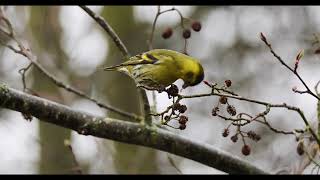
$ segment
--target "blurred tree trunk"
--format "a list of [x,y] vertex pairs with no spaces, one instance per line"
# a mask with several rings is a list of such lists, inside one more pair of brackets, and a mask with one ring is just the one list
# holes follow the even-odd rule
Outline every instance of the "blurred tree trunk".
[[[134,82],[130,78],[123,74],[116,72],[102,72],[104,73],[98,76],[99,80],[96,81],[102,90],[99,94],[104,93],[108,102],[114,106],[122,109],[126,111],[141,114],[141,109],[139,97]],[[156,151],[151,149],[122,143],[114,142],[115,152],[113,159],[117,173],[159,173],[156,160]],[[102,15],[111,25],[127,47],[129,51],[132,49],[139,50],[139,46],[145,46],[146,41],[140,42],[139,39],[139,35],[138,26],[134,23],[133,12],[133,6],[124,6],[120,7],[116,6],[112,6],[103,8]],[[107,58],[107,65],[122,63],[120,51],[115,46],[108,36],[110,47],[109,54]],[[108,116],[122,119],[124,118],[110,112]],[[132,38],[136,39],[134,41],[130,40]],[[128,43],[132,41],[132,45]]]
[[[60,58],[62,55],[59,42],[61,30],[58,20],[59,14],[59,7],[49,7],[33,6],[31,9],[30,25],[35,46],[32,47],[34,52],[38,57],[40,64],[46,64],[45,61],[56,60],[56,62],[49,62],[57,65],[63,63]],[[70,150],[64,146],[64,140],[70,138],[71,131],[51,124],[40,122],[40,128],[41,152],[39,166],[39,173],[43,174],[70,173],[73,166],[72,156]],[[32,88],[34,90],[42,96],[62,102],[63,100],[59,95],[58,88],[37,70],[33,69],[32,73],[34,81],[35,82]],[[49,56],[51,58],[43,58]]]

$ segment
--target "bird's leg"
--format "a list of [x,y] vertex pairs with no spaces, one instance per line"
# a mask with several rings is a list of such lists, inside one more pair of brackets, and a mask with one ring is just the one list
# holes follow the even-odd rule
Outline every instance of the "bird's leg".
[[141,85],[137,85],[137,88],[140,88],[148,90],[157,90],[152,88],[151,88]]
[[169,100],[170,99],[172,98],[170,97],[174,97],[178,95],[179,91],[178,87],[174,84],[170,84],[172,85],[167,89],[165,91],[167,92]]
[[158,93],[162,93],[162,92],[166,91],[166,87],[162,85],[157,86],[159,87],[154,87],[150,88],[152,87],[148,87],[141,85],[137,85],[138,88],[141,88],[152,91],[158,91]]
[[166,91],[166,87],[163,85],[159,85],[158,90],[157,88],[158,93],[162,93],[162,92]]

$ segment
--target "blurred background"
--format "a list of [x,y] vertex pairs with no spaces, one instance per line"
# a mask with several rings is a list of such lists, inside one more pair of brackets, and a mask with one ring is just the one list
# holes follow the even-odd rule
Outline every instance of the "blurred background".
[[[316,99],[308,95],[294,94],[291,89],[296,85],[299,90],[304,90],[298,79],[276,60],[259,38],[259,33],[263,32],[271,43],[275,51],[289,64],[293,66],[296,56],[300,50],[305,49],[305,55],[301,61],[299,71],[306,82],[312,89],[320,77],[320,56],[314,53],[320,44],[313,45],[314,35],[320,31],[320,7],[252,6],[217,6],[175,6],[185,17],[200,21],[203,27],[200,32],[192,32],[187,48],[188,54],[199,59],[205,68],[205,80],[222,84],[227,79],[231,79],[233,83],[231,89],[240,95],[274,103],[287,103],[301,108],[309,120],[315,124],[317,120]],[[8,6],[4,9],[20,39],[28,46],[38,58],[38,62],[59,79],[106,103],[130,112],[140,113],[140,107],[136,89],[133,81],[124,75],[116,72],[102,72],[99,67],[117,64],[121,61],[121,54],[105,32],[78,6]],[[75,157],[84,173],[169,174],[206,174],[224,173],[193,161],[153,149],[120,143],[88,136],[79,135],[78,133],[36,120],[28,123],[19,113],[0,108],[0,173],[76,173],[73,155],[69,148],[64,145],[65,139],[70,139]],[[169,130],[197,141],[206,143],[235,155],[250,162],[267,171],[275,172],[295,169],[301,161],[301,157],[296,153],[296,143],[294,137],[274,133],[264,126],[252,123],[244,129],[255,131],[263,137],[259,142],[248,141],[252,151],[249,157],[241,154],[242,141],[235,143],[221,135],[227,124],[224,120],[211,116],[211,110],[219,100],[215,97],[183,100],[188,107],[189,124],[185,130]],[[105,18],[118,34],[132,55],[148,50],[147,40],[151,32],[152,23],[158,6],[89,6],[92,10]],[[27,74],[27,85],[42,97],[97,115],[123,118],[98,107],[93,103],[57,87],[33,67]],[[23,86],[19,70],[29,64],[27,59],[0,45],[0,82],[21,90]],[[184,46],[181,28],[175,28],[172,37],[166,40],[161,37],[161,33],[168,27],[177,27],[181,20],[176,12],[170,12],[160,16],[156,27],[153,48],[164,48],[182,51]],[[296,128],[304,128],[304,123],[296,113],[280,109],[272,109],[267,121],[273,126],[280,129],[290,131]],[[246,112],[250,114],[259,114],[265,107],[234,100],[228,100],[236,107],[238,112]],[[171,103],[165,93],[156,93],[157,110],[161,111]],[[208,92],[210,90],[203,84],[184,90],[185,94]],[[173,6],[161,6],[161,10],[169,9]],[[303,172],[310,174],[311,166]],[[152,94],[147,92],[153,105]],[[182,81],[178,80],[176,84],[181,86]],[[169,159],[174,160],[175,168]]]

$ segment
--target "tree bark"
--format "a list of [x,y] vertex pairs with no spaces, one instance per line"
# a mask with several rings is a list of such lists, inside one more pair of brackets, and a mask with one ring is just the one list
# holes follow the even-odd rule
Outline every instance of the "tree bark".
[[228,173],[237,174],[263,174],[268,173],[251,164],[225,152],[223,152],[207,144],[196,142],[188,138],[175,134],[171,132],[153,127],[144,126],[138,123],[135,123],[109,118],[100,117],[79,111],[74,110],[69,107],[41,98],[29,95],[14,89],[9,88],[4,85],[0,85],[0,107],[6,108],[17,111],[37,117],[40,120],[74,130],[81,134],[94,136],[126,143],[145,146],[175,154],[201,163]]

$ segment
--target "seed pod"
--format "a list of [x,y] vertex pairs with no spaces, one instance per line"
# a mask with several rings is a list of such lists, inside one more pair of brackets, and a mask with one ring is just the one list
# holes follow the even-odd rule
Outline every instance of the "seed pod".
[[238,138],[237,134],[233,136],[232,135],[230,139],[235,143],[237,142]]
[[222,134],[223,137],[227,137],[229,134],[229,130],[228,129],[224,129],[223,133]]
[[226,87],[230,87],[232,85],[232,81],[230,80],[225,80],[225,83]]
[[304,152],[304,146],[302,141],[301,140],[298,144],[297,148],[297,152],[300,156],[304,154],[305,150]]
[[231,116],[235,116],[236,114],[236,110],[234,106],[230,105],[227,106],[227,111]]
[[247,134],[249,138],[253,138],[256,134],[255,132],[251,130],[252,131],[248,131]]
[[191,23],[193,24],[191,26],[194,31],[199,32],[201,29],[201,23],[199,21],[195,21]]
[[214,107],[212,110],[212,116],[217,116],[217,112],[219,111],[219,107]]
[[186,129],[186,124],[180,124],[179,129],[182,130]]
[[180,105],[179,109],[178,109],[180,113],[183,113],[187,111],[187,106],[185,105]]
[[183,38],[187,39],[191,37],[191,31],[188,29],[184,29],[183,32]]
[[175,85],[173,84],[170,86],[171,87],[166,90],[169,96],[170,96],[174,97],[178,95],[179,91],[178,87]]
[[174,105],[173,103],[172,109],[173,111],[178,110],[179,110],[179,109],[181,105],[179,103],[175,103]]
[[167,28],[163,31],[162,36],[164,39],[167,39],[171,37],[173,33],[173,32],[172,28],[169,27]]
[[259,141],[261,139],[260,135],[256,134],[254,131],[250,131],[247,133],[248,137],[249,138],[255,141]]
[[219,102],[222,104],[226,104],[228,99],[227,98],[226,96],[222,96],[219,98]]
[[242,154],[246,156],[248,156],[250,154],[251,150],[250,146],[249,146],[245,144],[242,148]]
[[183,115],[182,114],[179,118],[179,120],[178,120],[180,124],[186,124],[187,120],[188,122],[188,117]]

